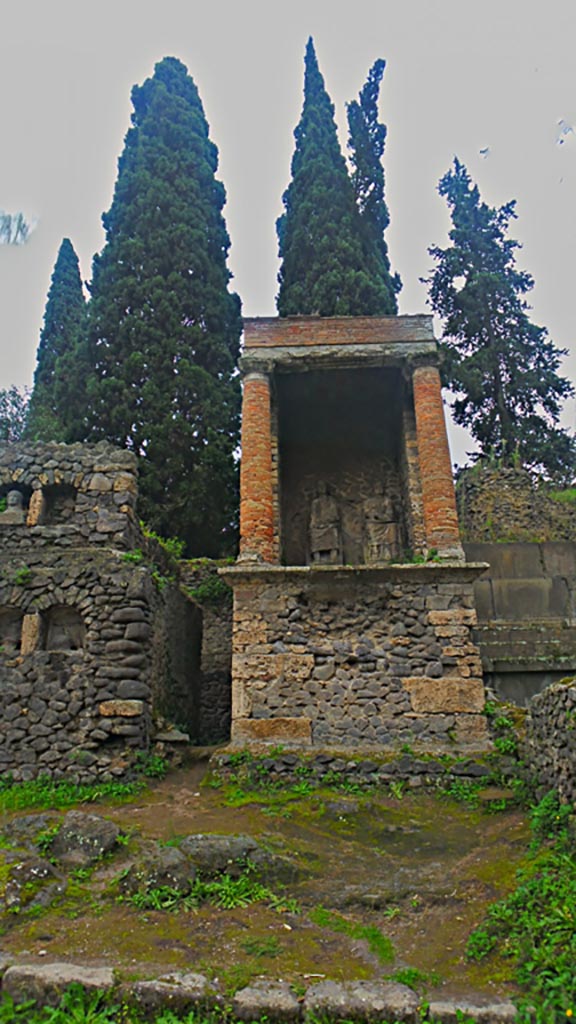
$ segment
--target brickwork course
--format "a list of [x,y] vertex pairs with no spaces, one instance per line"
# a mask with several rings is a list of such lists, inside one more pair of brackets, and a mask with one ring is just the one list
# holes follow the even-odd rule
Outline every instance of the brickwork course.
[[244,381],[242,428],[241,499],[240,553],[242,557],[249,557],[266,562],[272,561],[274,554],[274,512],[272,474],[272,433],[269,383],[264,376],[252,374]]
[[418,451],[421,469],[424,520],[428,547],[440,550],[453,549],[456,555],[460,546],[458,518],[452,476],[451,462],[447,438],[439,372],[435,366],[417,366],[413,374],[414,402]]

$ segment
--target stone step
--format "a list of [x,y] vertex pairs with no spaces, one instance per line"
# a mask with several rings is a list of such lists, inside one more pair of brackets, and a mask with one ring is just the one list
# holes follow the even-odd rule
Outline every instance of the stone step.
[[[232,1000],[232,1010],[236,1019],[250,1021],[266,1018],[292,1024],[301,1024],[310,1019],[365,1021],[369,1019],[390,1020],[409,1024],[420,1017],[420,997],[406,985],[391,981],[370,981],[338,982],[326,979],[314,981],[307,986],[303,996],[298,996],[286,981],[259,979],[235,994]],[[15,964],[9,966],[0,964],[3,992],[18,1002],[34,998],[39,1006],[55,1006],[69,984],[74,981],[93,991],[118,994],[129,1004],[137,1006],[147,1017],[164,1010],[180,1013],[222,1010],[223,994],[203,975],[178,971],[147,981],[138,981],[114,987],[118,980],[110,967],[86,967],[69,963]],[[455,1024],[463,1018],[472,1018],[479,1024],[513,1024],[517,1008],[504,996],[499,998],[491,993],[469,993],[459,998],[431,998],[428,1010],[431,1019],[442,1024]]]

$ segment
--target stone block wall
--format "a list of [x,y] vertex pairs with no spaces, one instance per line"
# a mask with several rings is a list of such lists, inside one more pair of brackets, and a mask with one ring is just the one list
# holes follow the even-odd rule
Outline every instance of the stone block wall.
[[576,679],[570,679],[563,682],[554,683],[541,693],[533,697],[530,703],[526,723],[526,747],[524,757],[536,777],[543,792],[557,790],[562,801],[576,803]]
[[111,546],[122,549],[134,546],[139,536],[138,524],[135,512],[137,496],[137,463],[134,455],[103,442],[97,445],[44,443],[19,444],[0,444],[0,499],[11,490],[21,491],[24,507],[24,522],[20,524],[5,522],[0,512],[0,541],[3,549],[50,547]]
[[232,741],[239,744],[259,741],[361,747],[394,745],[405,742],[437,747],[459,745],[483,748],[487,742],[481,662],[470,631],[476,620],[472,587],[477,568],[424,565],[374,569],[236,567],[222,572],[233,585],[235,598],[233,658]]
[[[105,550],[90,552],[29,552],[24,576],[19,556],[1,557],[0,608],[12,612],[11,629],[4,631],[0,660],[0,772],[11,772],[16,779],[27,779],[43,773],[56,777],[122,773],[128,765],[124,753],[131,748],[148,748],[152,713],[150,665],[152,658],[154,618],[160,613],[162,601],[154,587],[149,570],[124,563],[120,554]],[[60,611],[56,630],[52,624],[55,609]],[[20,628],[14,630],[14,616]]]
[[231,716],[232,605],[232,596],[230,590],[217,574],[222,562],[205,559],[181,563],[181,575],[184,588],[194,602],[199,618],[199,667],[197,688],[198,694],[196,742],[201,745],[211,745],[228,742],[230,738]]
[[510,467],[489,467],[480,463],[460,475],[456,489],[458,509],[462,539],[471,542],[521,542],[576,541],[576,505],[552,499],[546,487],[538,487],[527,471]]

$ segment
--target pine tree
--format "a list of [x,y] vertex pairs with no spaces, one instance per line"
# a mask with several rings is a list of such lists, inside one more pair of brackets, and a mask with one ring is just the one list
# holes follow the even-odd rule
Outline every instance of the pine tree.
[[449,235],[452,244],[444,249],[435,246],[429,249],[437,264],[429,283],[429,300],[434,311],[443,319],[444,383],[457,396],[452,405],[455,422],[469,429],[483,455],[491,455],[508,462],[518,462],[542,476],[564,482],[573,480],[576,449],[574,439],[558,426],[562,401],[575,393],[571,383],[557,373],[564,351],[555,347],[544,328],[532,324],[526,312],[530,307],[524,297],[534,285],[531,275],[516,268],[515,253],[520,244],[506,236],[511,218],[516,218],[514,201],[494,209],[482,202],[477,186],[473,185],[465,167],[456,159],[452,169],[440,180],[439,193],[447,199],[453,225]]
[[68,436],[68,423],[78,391],[78,380],[66,368],[68,363],[83,340],[86,323],[86,304],[83,292],[78,258],[69,238],[64,238],[60,247],[51,280],[37,354],[37,361],[26,426],[26,436],[31,439],[63,441],[72,439]]
[[219,162],[196,86],[183,64],[173,57],[157,63],[153,76],[132,90],[133,115],[120,160],[112,207],[102,218],[107,237],[103,251],[94,258],[87,351],[93,367],[87,390],[92,438],[104,438],[134,451],[141,457],[140,514],[158,534],[183,538],[188,555],[218,555],[230,545],[237,502],[237,476],[234,455],[238,442],[240,390],[236,367],[241,329],[240,300],[228,290],[229,274],[226,262],[230,242],[222,213],[225,200],[224,186],[214,177]]
[[390,296],[385,280],[376,274],[366,259],[360,215],[355,203],[354,192],[338,140],[333,107],[319,69],[312,39],[308,39],[305,58],[304,103],[301,118],[294,134],[296,143],[291,167],[292,179],[283,197],[285,211],[277,222],[281,266],[278,278],[280,284],[277,305],[280,316],[303,314],[336,315],[374,315],[391,312]]
[[398,274],[391,275],[387,243],[384,238],[384,233],[390,222],[389,212],[384,198],[385,188],[384,170],[382,163],[387,132],[386,125],[378,121],[378,102],[381,83],[386,64],[384,60],[378,59],[372,67],[358,98],[346,105],[349,131],[348,147],[353,168],[352,182],[362,227],[366,265],[371,267],[374,275],[379,276],[386,285],[389,301],[386,313],[398,313],[396,294],[401,290],[402,284]]

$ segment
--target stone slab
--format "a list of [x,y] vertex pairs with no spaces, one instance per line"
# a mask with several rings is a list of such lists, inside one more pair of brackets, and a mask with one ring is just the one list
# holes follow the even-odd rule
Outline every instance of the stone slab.
[[268,1019],[275,1021],[298,1021],[300,1014],[300,1002],[288,983],[281,981],[261,980],[237,992],[232,1003],[232,1011],[235,1018],[239,1020],[252,1021]]
[[483,710],[485,702],[484,684],[481,678],[465,678],[451,677],[445,678],[409,677],[402,680],[405,688],[410,695],[412,710],[417,713],[478,713]]
[[232,739],[233,743],[254,742],[289,742],[310,745],[312,741],[311,722],[308,718],[279,718],[256,719],[240,718],[232,721]]
[[107,967],[88,967],[62,962],[13,965],[5,971],[2,981],[2,993],[11,997],[16,1003],[33,999],[40,1005],[57,1005],[63,993],[70,984],[77,983],[89,990],[100,990],[104,992],[111,989],[114,984],[114,971]]
[[103,701],[99,706],[99,713],[105,717],[135,717],[143,714],[145,705],[142,700],[130,699],[112,700]]

